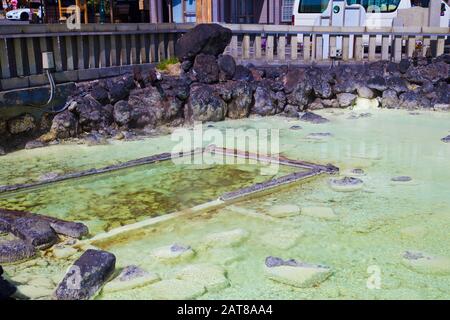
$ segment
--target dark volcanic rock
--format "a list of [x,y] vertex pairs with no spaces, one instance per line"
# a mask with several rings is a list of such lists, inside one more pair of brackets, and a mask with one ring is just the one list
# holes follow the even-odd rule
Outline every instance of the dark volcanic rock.
[[398,70],[403,74],[407,72],[408,68],[410,67],[410,63],[409,59],[402,59],[399,64],[398,66]]
[[51,128],[50,133],[54,135],[55,138],[62,139],[66,139],[71,137],[75,137],[78,134],[79,130],[78,120],[76,116],[71,112],[67,110],[57,114],[53,119]]
[[74,113],[78,115],[78,122],[82,130],[87,131],[97,130],[106,128],[111,124],[113,119],[112,114],[113,109],[111,105],[104,106],[92,97],[88,95],[78,100],[74,108]]
[[388,87],[391,89],[395,90],[398,94],[408,91],[408,88],[405,80],[400,77],[394,76],[389,78],[388,78],[386,82]]
[[176,43],[176,57],[182,62],[188,60],[194,60],[197,55],[201,53],[209,55],[217,56],[223,52],[230,42],[232,35],[232,31],[217,24],[200,24],[195,27],[183,35]]
[[216,57],[212,55],[198,54],[195,59],[193,69],[195,75],[199,82],[208,84],[215,83],[219,81],[219,65],[217,64]]
[[45,147],[45,144],[42,142],[37,140],[33,140],[28,142],[25,144],[25,149],[33,149]]
[[355,102],[357,98],[357,96],[353,94],[349,93],[342,93],[337,95],[337,99],[340,107],[347,107],[352,106]]
[[109,94],[106,88],[101,85],[98,85],[93,87],[91,93],[90,93],[93,98],[102,104],[105,105],[110,103],[109,96]]
[[237,65],[233,79],[233,80],[238,81],[252,81],[254,80],[253,75],[250,69],[241,65]]
[[369,79],[366,84],[368,88],[380,91],[383,91],[387,89],[388,88],[387,85],[385,78],[381,76],[376,76]]
[[114,105],[113,112],[113,118],[115,122],[121,126],[126,126],[130,123],[131,119],[131,108],[128,103],[128,102],[123,100],[118,102]]
[[231,90],[231,97],[228,103],[227,109],[228,111],[227,116],[232,119],[237,119],[246,117],[249,115],[253,100],[253,91],[251,86],[246,82],[239,82],[234,84]]
[[431,108],[431,101],[427,98],[419,93],[414,91],[409,91],[400,95],[400,108],[411,110],[416,109],[420,109],[422,108],[427,109]]
[[64,278],[58,286],[55,292],[55,298],[59,300],[86,300],[93,296],[102,286],[114,272],[116,259],[113,254],[103,251],[89,249],[74,263],[66,274]]
[[6,155],[6,152],[3,147],[0,146],[0,156],[2,156]]
[[7,124],[8,128],[8,131],[12,134],[19,134],[32,131],[36,126],[35,119],[31,114],[25,114],[18,116],[9,120]]
[[369,88],[365,86],[362,86],[357,88],[357,92],[359,97],[369,99],[373,99],[375,96],[374,91]]
[[191,93],[187,103],[185,107],[185,119],[189,121],[220,121],[224,119],[226,114],[227,109],[226,103],[222,100],[217,92],[211,86],[205,85],[197,85],[191,88]]
[[273,115],[278,112],[277,107],[278,109],[277,101],[274,93],[270,90],[265,87],[257,87],[254,96],[254,104],[251,110],[251,112],[262,116]]
[[56,243],[58,239],[56,233],[51,227],[49,223],[40,219],[34,218],[23,217],[15,220],[11,227],[11,233],[25,241],[36,248],[40,249],[44,249],[49,247]]
[[400,102],[400,101],[397,95],[397,92],[391,89],[387,89],[389,90],[384,91],[382,95],[381,102],[381,106],[385,108],[399,108]]
[[32,258],[35,254],[35,250],[33,246],[23,240],[13,237],[9,236],[2,238],[0,235],[0,263],[13,263],[26,260]]
[[447,136],[441,139],[442,142],[446,143],[450,143],[450,135]]
[[221,80],[229,80],[233,79],[236,69],[236,64],[235,60],[232,56],[228,55],[220,55],[217,61],[220,71],[221,76]]
[[329,120],[321,116],[311,112],[306,112],[302,114],[299,119],[302,121],[309,122],[316,124],[319,124],[329,122]]
[[3,278],[3,269],[0,265],[0,300],[8,299],[10,297],[17,291],[16,287],[7,281]]
[[84,236],[88,235],[89,231],[87,226],[81,223],[67,221],[55,220],[57,221],[50,222],[50,225],[53,230],[58,234],[65,235],[74,238],[80,239]]
[[412,178],[408,176],[397,176],[399,177],[395,177],[391,179],[392,181],[397,182],[408,182],[412,180]]

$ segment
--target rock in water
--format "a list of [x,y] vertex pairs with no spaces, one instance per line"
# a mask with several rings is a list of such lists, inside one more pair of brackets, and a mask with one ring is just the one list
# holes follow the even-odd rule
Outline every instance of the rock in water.
[[225,275],[226,271],[221,267],[216,265],[210,264],[197,264],[195,265],[190,265],[184,268],[178,272],[176,277],[179,279],[197,283],[202,286],[206,288],[206,290],[211,292],[220,290],[229,286],[229,282]]
[[195,253],[190,246],[175,244],[171,245],[158,248],[152,251],[151,256],[156,259],[162,262],[169,263],[175,263],[186,260],[191,259],[195,254]]
[[74,238],[80,239],[84,236],[88,235],[89,231],[88,227],[85,225],[81,223],[67,221],[58,220],[50,222],[51,229],[52,228],[56,233],[68,236]]
[[299,119],[302,121],[310,122],[316,124],[326,123],[330,121],[329,120],[321,116],[311,112],[306,112],[302,114],[301,114]]
[[89,249],[73,264],[59,285],[54,294],[57,300],[85,300],[90,298],[96,293],[114,272],[116,259],[114,255],[105,251]]
[[306,288],[315,286],[327,279],[332,273],[332,269],[326,266],[311,264],[297,261],[293,259],[285,260],[275,257],[267,257],[265,263],[264,269],[266,274],[269,279],[299,288]]
[[161,300],[188,300],[197,298],[205,293],[205,287],[198,283],[185,280],[175,279],[171,279],[169,280],[164,280],[151,285],[150,290],[152,299]]
[[186,33],[177,41],[175,49],[177,58],[182,62],[188,60],[193,61],[197,55],[201,53],[216,56],[223,53],[223,52],[230,42],[232,35],[232,31],[217,24],[200,24],[195,27]]
[[0,236],[0,263],[12,263],[21,261],[29,259],[35,255],[35,251],[34,247],[23,240],[14,237],[10,235],[4,236],[5,237]]
[[335,179],[333,178],[329,180],[329,184],[331,188],[335,191],[346,192],[350,192],[359,190],[363,187],[363,183],[364,184],[362,180],[354,177],[345,177],[341,179]]
[[395,177],[391,179],[394,182],[408,182],[412,181],[412,178],[408,176],[397,176],[399,177]]
[[14,221],[14,223],[11,228],[11,232],[36,248],[41,249],[47,248],[51,246],[57,242],[57,236],[54,230],[50,226],[49,222],[35,218],[31,218],[23,217]]
[[446,143],[450,143],[450,135],[447,136],[441,139],[442,142]]
[[408,268],[420,273],[428,274],[445,275],[450,275],[450,257],[436,256],[430,255],[422,252],[410,251],[406,251],[403,255],[402,263]]
[[207,235],[205,239],[205,245],[208,247],[226,247],[235,246],[241,243],[246,240],[249,236],[249,234],[246,230],[242,229],[236,229],[228,231],[215,233]]
[[0,300],[8,299],[11,296],[16,292],[16,287],[10,283],[2,277],[3,273],[3,269],[0,265]]
[[157,274],[146,271],[135,265],[131,265],[124,268],[118,276],[113,280],[107,283],[103,288],[102,292],[113,292],[127,290],[148,285],[161,280]]

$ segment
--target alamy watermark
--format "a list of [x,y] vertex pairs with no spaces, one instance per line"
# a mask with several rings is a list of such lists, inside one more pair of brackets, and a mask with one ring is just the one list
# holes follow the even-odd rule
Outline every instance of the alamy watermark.
[[[228,128],[223,131],[218,129],[209,127],[205,128],[201,122],[195,122],[193,129],[181,128],[176,130],[172,133],[171,140],[177,143],[172,150],[172,161],[177,164],[208,165],[218,164],[221,165],[261,164],[261,175],[274,175],[278,173],[279,169],[279,162],[278,164],[280,150],[279,133],[279,129],[256,129]],[[214,149],[210,146],[216,146],[228,151],[228,157],[222,154],[216,154],[209,152]],[[191,156],[179,157],[179,153],[187,154],[194,150],[201,150],[209,145],[210,148],[206,148],[205,152],[199,152],[195,153]],[[232,156],[234,151],[239,152],[240,155],[249,154],[254,155],[248,159],[244,157]]]

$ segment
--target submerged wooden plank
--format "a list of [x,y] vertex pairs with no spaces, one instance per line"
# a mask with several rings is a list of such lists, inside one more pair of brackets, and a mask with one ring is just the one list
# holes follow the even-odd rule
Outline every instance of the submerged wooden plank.
[[128,161],[115,165],[107,166],[102,168],[96,169],[90,169],[68,174],[61,175],[54,178],[49,179],[25,184],[20,184],[12,185],[0,186],[0,194],[2,193],[27,189],[38,187],[50,184],[67,180],[101,174],[115,171],[138,166],[150,164],[162,161],[170,160],[179,157],[190,156],[197,153],[202,152],[202,150],[194,150],[188,153],[180,154],[164,153],[142,158]]

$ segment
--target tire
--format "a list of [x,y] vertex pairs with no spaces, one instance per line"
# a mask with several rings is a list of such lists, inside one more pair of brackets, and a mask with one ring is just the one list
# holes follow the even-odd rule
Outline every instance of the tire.
[[29,14],[25,12],[23,12],[22,14],[21,12],[20,19],[22,21],[28,21],[29,19]]

